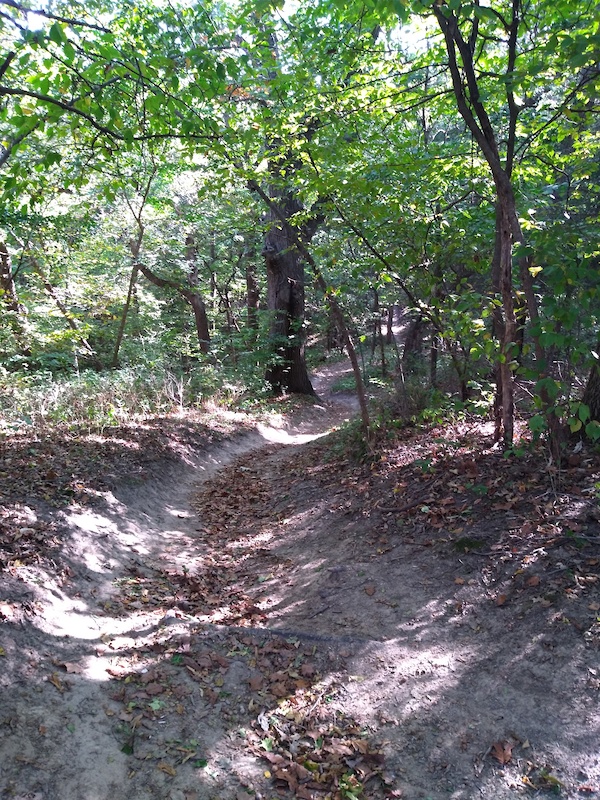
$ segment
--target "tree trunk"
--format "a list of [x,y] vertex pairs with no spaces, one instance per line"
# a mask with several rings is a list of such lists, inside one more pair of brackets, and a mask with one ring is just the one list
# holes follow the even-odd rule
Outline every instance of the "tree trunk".
[[[187,234],[185,242],[186,249],[185,253],[188,264],[188,282],[192,291],[187,295],[181,292],[191,305],[194,312],[195,323],[200,349],[202,353],[207,354],[210,349],[210,335],[208,318],[204,301],[198,290],[200,279],[198,267],[198,254],[197,247],[193,234]],[[211,247],[211,255],[215,260],[214,243],[214,232]]]
[[131,271],[127,297],[123,309],[114,349],[112,361],[111,365],[112,369],[117,369],[119,365],[119,354],[124,335],[125,327],[128,314],[134,293],[135,285],[139,269],[137,264],[134,264]]
[[247,265],[245,273],[246,278],[247,298],[247,327],[253,331],[253,337],[255,338],[259,327],[258,314],[260,300],[260,296],[258,283],[253,265]]
[[390,304],[387,311],[387,317],[386,330],[385,343],[390,346],[393,342],[393,335],[394,337],[393,329],[395,306],[392,304]]
[[425,326],[425,322],[422,316],[418,315],[412,319],[408,327],[404,340],[404,345],[402,359],[402,363],[410,370],[421,357],[423,349],[423,335]]
[[437,370],[440,339],[435,333],[431,338],[429,363],[430,371],[430,384],[433,389],[437,388],[438,382]]
[[124,335],[127,318],[131,304],[134,295],[136,282],[139,270],[138,264],[140,251],[144,233],[143,225],[139,221],[138,234],[137,238],[130,241],[130,246],[133,262],[128,288],[128,292],[122,313],[111,365],[112,369],[117,369],[119,362],[119,355],[120,349]]
[[[305,288],[304,267],[301,255],[290,234],[290,224],[283,224],[271,207],[269,214],[270,225],[265,238],[263,253],[267,274],[268,296],[268,307],[271,314],[270,335],[274,350],[274,357],[266,372],[266,379],[276,394],[285,391],[311,395],[315,394],[307,372],[304,353],[304,332]],[[279,192],[271,190],[271,197],[287,221],[303,207],[291,192]]]
[[498,245],[500,291],[502,300],[504,329],[498,366],[501,386],[501,410],[503,444],[508,448],[512,446],[514,434],[514,377],[511,365],[514,355],[513,351],[516,341],[516,320],[514,308],[512,274],[512,253],[511,206],[512,191],[507,192],[507,187],[498,186],[497,220],[496,234],[499,239]]
[[289,219],[272,198],[268,196],[258,183],[252,180],[249,184],[249,188],[257,193],[267,205],[273,218],[277,219],[298,251],[309,265],[311,269],[318,287],[322,292],[326,303],[340,332],[352,365],[358,399],[361,411],[361,418],[364,435],[367,441],[370,435],[370,418],[366,393],[354,344],[344,318],[344,314],[336,299],[330,292],[324,277],[317,263],[308,249],[305,243],[288,221]]
[[23,320],[24,314],[24,308],[19,301],[13,274],[10,255],[5,242],[0,242],[0,292],[5,308],[8,312],[8,322],[16,340],[19,349],[23,355],[28,356],[32,353],[26,342],[26,328]]

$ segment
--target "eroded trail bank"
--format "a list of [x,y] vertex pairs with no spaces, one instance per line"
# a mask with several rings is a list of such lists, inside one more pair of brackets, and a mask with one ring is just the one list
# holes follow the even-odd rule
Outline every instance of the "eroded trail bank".
[[600,791],[598,621],[600,602],[597,503],[593,489],[600,470],[596,455],[585,454],[551,485],[533,454],[509,462],[486,444],[485,431],[465,425],[422,431],[406,427],[362,464],[350,435],[313,439],[352,413],[351,397],[329,404],[326,389],[339,367],[318,387],[324,402],[301,406],[289,423],[201,444],[198,433],[169,437],[177,458],[150,461],[135,485],[121,482],[109,489],[87,483],[88,498],[59,512],[21,504],[21,514],[31,514],[20,541],[43,539],[36,558],[12,556],[2,574],[1,797],[46,800],[262,798],[510,798],[521,795],[579,797]]

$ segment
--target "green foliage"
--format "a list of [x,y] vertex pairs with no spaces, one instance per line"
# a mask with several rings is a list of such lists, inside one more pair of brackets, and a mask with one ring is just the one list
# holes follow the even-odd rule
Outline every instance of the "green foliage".
[[199,405],[214,392],[214,381],[209,370],[199,371],[193,378],[178,374],[164,366],[153,364],[142,368],[138,365],[135,370],[125,369],[105,374],[85,370],[79,376],[57,377],[50,372],[38,371],[32,375],[9,373],[5,370],[0,373],[0,429],[11,431],[27,428],[42,428],[49,425],[72,425],[87,424],[92,428],[101,428],[120,424],[139,415],[170,412],[174,409]]
[[[301,201],[303,209],[291,219],[299,232],[319,220],[311,248],[332,296],[342,305],[359,344],[371,333],[379,315],[372,305],[408,304],[440,342],[440,384],[453,391],[458,383],[474,396],[462,410],[484,414],[491,404],[491,375],[500,362],[510,360],[512,372],[535,382],[531,431],[540,436],[557,417],[575,433],[598,440],[600,428],[578,400],[598,339],[600,136],[597,123],[598,31],[591,9],[573,0],[524,3],[516,20],[514,64],[508,57],[508,22],[515,6],[505,0],[480,5],[466,2],[313,0],[287,9],[280,3],[132,4],[99,0],[83,7],[66,3],[60,12],[80,22],[70,24],[39,13],[35,30],[21,7],[8,5],[0,23],[8,59],[0,62],[0,208],[0,240],[8,243],[19,306],[0,315],[1,363],[31,402],[34,418],[44,418],[34,386],[81,384],[89,401],[93,380],[90,366],[120,395],[116,374],[108,377],[135,258],[166,283],[161,287],[138,276],[117,361],[126,371],[155,370],[163,387],[164,363],[171,364],[181,402],[227,385],[225,393],[264,392],[262,374],[286,343],[268,339],[268,315],[259,313],[258,329],[246,325],[246,269],[255,269],[265,305],[263,238],[270,221],[247,187],[251,181]],[[513,299],[537,303],[539,318],[527,321],[522,353],[516,343],[503,349],[496,328],[503,304],[493,277],[496,183],[480,140],[460,115],[447,67],[443,22],[449,19],[463,38],[476,42],[479,93],[513,190],[524,242],[513,242]],[[400,405],[413,417],[428,404],[430,420],[459,409],[431,393],[419,364],[403,385]],[[210,356],[201,353],[190,305],[182,291],[192,286],[204,299],[212,342]],[[309,284],[310,341],[318,340],[330,321],[320,309],[323,299]],[[196,284],[186,250],[186,237],[194,239],[198,271]],[[102,420],[124,412],[103,400],[97,413]],[[140,249],[134,258],[130,243],[140,235]]]

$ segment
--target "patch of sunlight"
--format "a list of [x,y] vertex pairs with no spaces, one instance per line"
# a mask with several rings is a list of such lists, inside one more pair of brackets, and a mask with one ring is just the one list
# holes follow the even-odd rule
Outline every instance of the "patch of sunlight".
[[253,536],[241,537],[227,545],[228,549],[236,549],[244,547],[253,547],[267,544],[271,542],[275,536],[274,532],[263,531]]
[[[402,638],[389,640],[385,642],[374,642],[349,663],[350,680],[346,686],[350,706],[370,694],[378,697],[378,703],[368,711],[375,719],[380,713],[392,714],[397,722],[408,721],[418,713],[435,706],[466,679],[480,655],[478,650],[465,647],[464,643],[454,645],[447,640],[434,643],[427,647],[415,647],[415,643]],[[388,678],[382,689],[380,666],[387,665]]]
[[107,433],[102,435],[96,434],[88,434],[82,437],[83,440],[104,445],[108,443],[112,444],[116,444],[129,449],[136,450],[140,450],[140,443],[129,439],[125,439],[111,436]]
[[315,434],[291,434],[286,431],[261,424],[258,424],[257,429],[262,438],[269,442],[285,444],[303,444],[323,437],[327,435],[329,431],[320,432]]
[[165,511],[172,516],[184,519],[195,518],[195,513],[188,509],[181,509],[166,507]]

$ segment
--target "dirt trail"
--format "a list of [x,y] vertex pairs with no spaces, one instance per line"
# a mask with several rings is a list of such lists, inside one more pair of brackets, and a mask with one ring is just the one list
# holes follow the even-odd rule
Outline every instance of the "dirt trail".
[[[570,567],[570,551],[532,552],[526,564],[505,549],[500,573],[484,551],[457,552],[440,536],[406,534],[401,515],[382,514],[352,470],[331,470],[320,436],[356,412],[353,396],[331,396],[330,384],[349,368],[343,363],[322,369],[314,384],[321,400],[305,406],[280,427],[268,426],[190,456],[188,467],[166,470],[157,480],[104,493],[95,506],[69,508],[61,521],[68,531],[60,557],[52,567],[29,566],[2,573],[0,644],[0,797],[15,800],[180,800],[354,797],[506,800],[518,796],[600,796],[600,668],[596,636],[583,636],[574,610],[594,617],[600,607],[596,552],[584,552],[589,580],[580,591],[564,595],[550,583]],[[538,565],[547,593],[516,590],[521,575]],[[502,536],[511,514],[481,522],[481,534]]]

